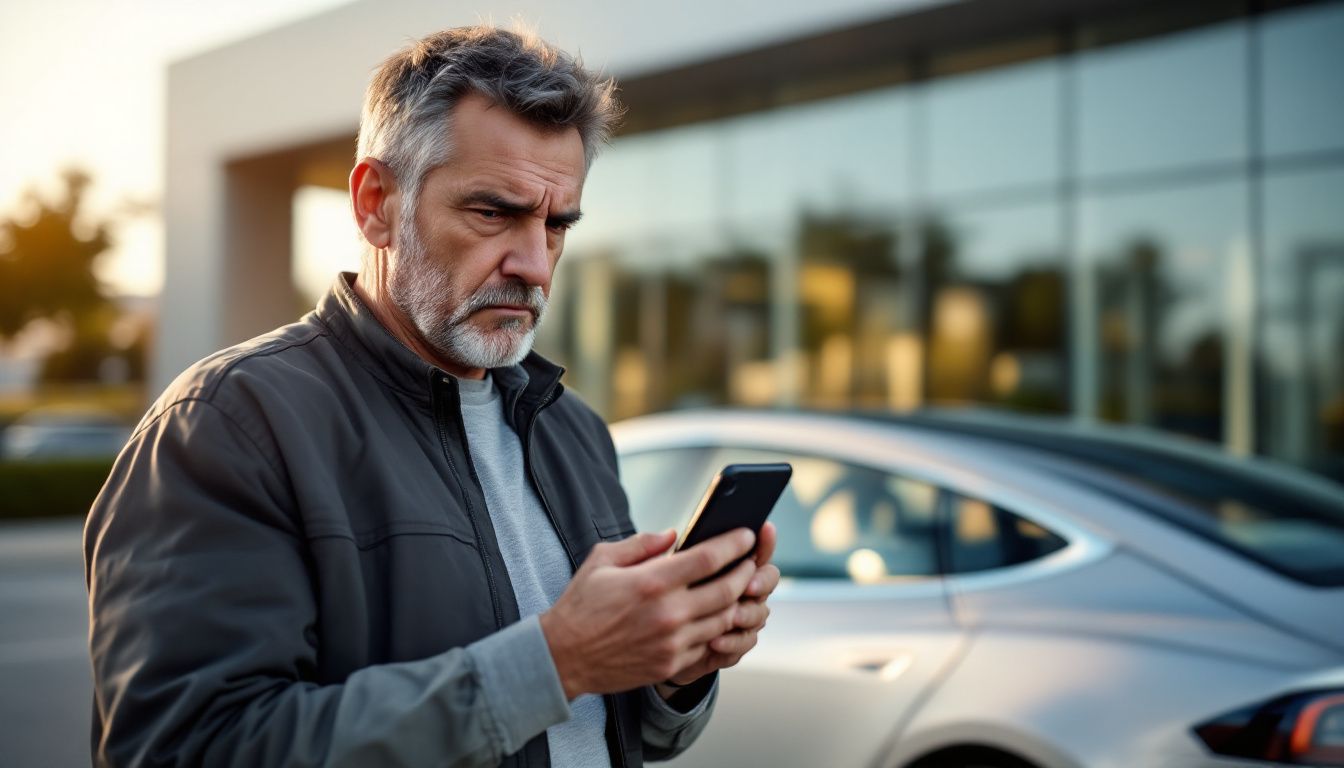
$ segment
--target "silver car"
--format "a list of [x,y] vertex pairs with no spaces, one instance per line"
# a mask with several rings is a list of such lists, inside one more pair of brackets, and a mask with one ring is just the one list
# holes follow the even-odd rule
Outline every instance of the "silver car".
[[131,436],[131,429],[111,414],[92,410],[34,410],[22,416],[0,434],[0,458],[11,460],[90,459],[115,457]]
[[794,479],[772,515],[780,534],[775,561],[784,575],[758,648],[722,678],[718,710],[705,734],[676,766],[982,766],[996,768],[1105,768],[1297,765],[1344,766],[1344,494],[1338,485],[1285,468],[1229,459],[1169,436],[992,418],[939,416],[884,420],[801,413],[712,411],[643,417],[613,426],[635,523],[642,531],[682,526],[713,474],[727,462],[789,461]]

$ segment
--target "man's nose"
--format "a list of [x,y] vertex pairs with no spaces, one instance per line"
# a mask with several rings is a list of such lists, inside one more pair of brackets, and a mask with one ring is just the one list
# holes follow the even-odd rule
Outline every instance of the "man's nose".
[[522,280],[525,284],[543,286],[549,283],[552,265],[549,248],[549,235],[544,219],[529,218],[519,222],[510,243],[510,248],[501,267],[505,277],[513,277]]

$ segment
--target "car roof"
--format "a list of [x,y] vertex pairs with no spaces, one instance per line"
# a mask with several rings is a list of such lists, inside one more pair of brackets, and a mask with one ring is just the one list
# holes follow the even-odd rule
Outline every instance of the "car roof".
[[[726,444],[767,449],[808,450],[873,466],[899,465],[915,471],[931,481],[939,481],[956,486],[976,485],[981,478],[1011,480],[1014,486],[1022,484],[1023,475],[1004,477],[1004,445],[972,436],[936,433],[930,430],[835,413],[775,410],[733,409],[708,409],[667,412],[639,417],[612,424],[612,435],[623,452],[639,451],[652,447],[665,448]],[[1024,474],[1045,476],[1044,471],[1028,469]]]
[[979,408],[957,409],[924,409],[903,414],[864,412],[853,414],[857,418],[932,430],[943,434],[962,434],[1034,448],[1050,455],[1066,456],[1074,461],[1124,472],[1180,471],[1208,476],[1239,487],[1255,485],[1336,504],[1344,502],[1344,486],[1320,476],[1266,457],[1235,456],[1210,443],[1140,425],[1111,424],[1052,415],[1030,415]]

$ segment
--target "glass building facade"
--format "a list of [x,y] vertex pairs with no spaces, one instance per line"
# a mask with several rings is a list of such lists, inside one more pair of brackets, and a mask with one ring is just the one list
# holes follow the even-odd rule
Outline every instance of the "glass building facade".
[[635,125],[594,164],[584,195],[585,220],[570,236],[539,347],[568,366],[572,383],[611,418],[695,405],[736,404],[896,410],[969,404],[1137,424],[1220,444],[1235,454],[1265,454],[1344,479],[1344,1],[1255,9],[1207,3],[1169,3],[1118,18],[1078,19],[1032,34],[893,57],[850,79],[862,87],[833,85],[717,116]]

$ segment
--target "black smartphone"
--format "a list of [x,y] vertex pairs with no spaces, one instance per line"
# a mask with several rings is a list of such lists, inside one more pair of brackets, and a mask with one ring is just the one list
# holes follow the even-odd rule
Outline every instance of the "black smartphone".
[[[764,464],[731,464],[724,467],[710,484],[697,509],[679,538],[673,551],[681,551],[713,537],[740,527],[751,528],[758,536],[763,525],[789,481],[792,473],[792,466],[786,463],[768,463]],[[753,554],[755,550],[730,564],[706,581],[719,577]]]

